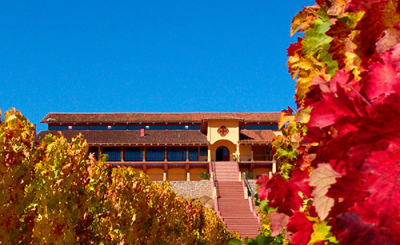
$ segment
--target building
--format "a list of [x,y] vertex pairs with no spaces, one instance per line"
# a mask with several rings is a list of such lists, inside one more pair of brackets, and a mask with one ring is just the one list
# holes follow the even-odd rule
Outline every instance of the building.
[[240,172],[250,172],[255,177],[263,173],[274,172],[276,168],[276,164],[271,153],[271,143],[278,131],[279,113],[48,113],[41,122],[48,124],[48,130],[40,132],[36,138],[41,139],[48,133],[57,134],[60,130],[65,137],[69,138],[82,132],[89,144],[89,151],[94,153],[96,157],[104,153],[109,155],[108,162],[111,166],[125,165],[146,172],[152,180],[168,180],[172,181],[193,180],[200,180],[200,173],[209,172],[209,163],[217,161],[226,162],[237,162]]

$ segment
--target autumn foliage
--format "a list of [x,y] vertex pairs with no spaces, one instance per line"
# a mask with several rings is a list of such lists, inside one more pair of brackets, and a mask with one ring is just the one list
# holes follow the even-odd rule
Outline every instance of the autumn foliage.
[[344,0],[317,0],[315,6],[306,7],[293,19],[292,34],[298,31],[304,33],[303,37],[298,38],[298,42],[288,48],[288,61],[289,71],[296,80],[296,100],[298,109],[294,115],[291,109],[282,112],[282,125],[286,124],[282,136],[277,138],[274,143],[277,158],[281,161],[280,173],[275,175],[271,179],[264,175],[259,181],[258,196],[266,203],[265,220],[268,228],[265,234],[269,236],[281,236],[284,242],[297,245],[310,244],[400,244],[400,66],[400,1]]
[[80,134],[69,142],[64,137],[48,135],[39,143],[34,141],[35,133],[33,125],[16,110],[5,112],[4,121],[0,123],[0,244],[225,244],[232,237],[214,211],[204,208],[198,200],[185,200],[169,189],[168,183],[159,184],[151,182],[145,174],[128,168],[110,168],[101,160],[97,161],[87,154],[88,144]]

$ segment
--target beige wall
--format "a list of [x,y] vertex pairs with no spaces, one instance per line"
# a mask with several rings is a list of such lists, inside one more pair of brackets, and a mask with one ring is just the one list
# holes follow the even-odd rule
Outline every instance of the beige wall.
[[186,172],[185,168],[170,168],[168,169],[167,180],[174,181],[185,181],[187,176],[186,177]]
[[200,173],[205,172],[209,173],[207,168],[193,168],[191,169],[190,170],[190,180],[192,181],[196,181],[201,180],[200,175]]
[[[237,121],[216,120],[214,121],[209,121],[208,124],[208,132],[207,137],[210,144],[214,144],[216,142],[220,140],[227,140],[233,143],[233,144],[237,144],[239,140],[239,122]],[[221,126],[225,126],[229,131],[229,133],[223,137],[217,132],[218,130]]]
[[163,180],[163,176],[164,170],[163,168],[148,168],[147,171],[147,173],[151,181],[161,181]]
[[240,160],[243,161],[251,161],[251,150],[252,146],[250,145],[241,145],[239,146],[240,156]]
[[262,175],[263,174],[267,174],[272,171],[272,168],[268,167],[254,167],[253,172],[253,174],[254,178],[255,178]]

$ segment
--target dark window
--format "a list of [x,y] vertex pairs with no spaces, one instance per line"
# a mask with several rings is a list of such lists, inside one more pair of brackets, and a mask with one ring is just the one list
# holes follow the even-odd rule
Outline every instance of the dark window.
[[200,149],[200,156],[208,156],[208,150],[207,146],[201,146]]
[[49,125],[49,130],[68,130],[68,126],[57,126]]
[[198,151],[198,147],[188,147],[188,155],[189,161],[198,161],[199,159]]
[[241,129],[245,129],[245,126],[243,125],[242,124]]
[[121,152],[119,147],[105,147],[107,148],[103,148],[103,153],[108,155],[109,156],[108,161],[121,161]]
[[92,125],[94,126],[89,126],[89,130],[107,130],[108,128],[108,126],[104,125]]
[[86,126],[82,126],[78,125],[80,126],[72,126],[72,129],[75,130],[87,130],[88,127]]
[[168,161],[185,161],[186,159],[186,147],[168,147],[167,150],[167,157]]
[[141,128],[145,128],[145,126],[143,125],[129,125],[128,128],[128,130],[140,130]]
[[112,127],[111,125],[111,130],[126,130],[127,128],[127,126],[125,125],[113,125]]
[[89,147],[88,154],[94,153],[94,156],[97,160],[98,158],[98,148],[96,147]]
[[165,151],[164,147],[147,147],[146,150],[146,161],[164,161],[165,157],[164,152]]
[[151,126],[146,126],[145,129],[150,130],[165,130],[166,128],[166,126],[164,125],[149,125]]
[[141,147],[128,147],[125,149],[125,153],[124,160],[127,161],[142,161],[143,159],[143,151]]
[[276,125],[246,125],[246,129],[253,130],[278,130],[278,126]]
[[168,130],[185,130],[185,126],[183,125],[169,125],[168,128]]
[[200,130],[201,127],[198,125],[169,125],[168,128],[168,130]]

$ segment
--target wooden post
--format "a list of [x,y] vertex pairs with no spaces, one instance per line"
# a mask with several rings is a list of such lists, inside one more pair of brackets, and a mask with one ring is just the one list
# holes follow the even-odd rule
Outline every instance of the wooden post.
[[252,144],[251,146],[251,160],[253,163],[254,159],[253,146]]
[[186,163],[185,169],[186,171],[186,180],[189,181],[190,181],[190,167],[189,163]]
[[142,159],[143,157],[142,161],[145,162],[146,160],[146,146],[143,147],[143,153],[142,151],[143,156]]
[[98,146],[98,161],[100,159],[101,153],[101,148],[102,147]]

